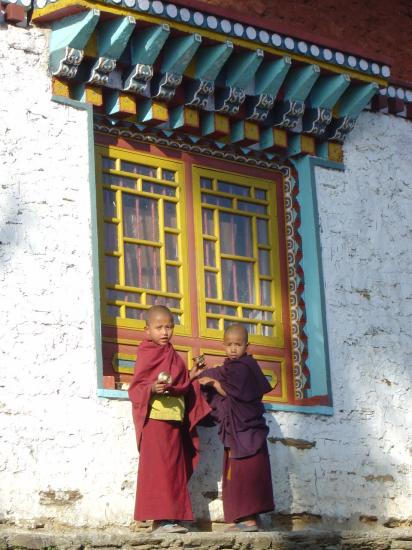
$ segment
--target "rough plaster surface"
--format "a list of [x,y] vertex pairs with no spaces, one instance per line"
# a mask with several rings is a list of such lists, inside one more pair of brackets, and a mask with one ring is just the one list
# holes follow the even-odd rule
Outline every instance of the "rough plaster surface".
[[[94,344],[87,127],[86,112],[52,103],[47,65],[47,30],[9,28],[0,30],[9,47],[0,50],[0,122],[2,146],[0,150],[0,311],[2,322],[0,333],[0,520],[47,518],[74,525],[94,526],[131,523],[137,459],[129,403],[96,398],[96,364]],[[346,172],[316,169],[335,414],[331,417],[289,413],[268,414],[272,441],[270,447],[277,511],[282,514],[311,514],[343,520],[360,516],[377,516],[379,524],[391,516],[402,520],[411,516],[411,458],[412,450],[410,406],[411,320],[411,213],[412,209],[411,160],[412,125],[392,116],[363,114],[345,146]],[[199,518],[217,520],[223,516],[218,494],[221,453],[215,433],[203,429],[201,435],[204,451],[201,464],[191,483],[194,508]],[[293,439],[309,442],[298,445]]]

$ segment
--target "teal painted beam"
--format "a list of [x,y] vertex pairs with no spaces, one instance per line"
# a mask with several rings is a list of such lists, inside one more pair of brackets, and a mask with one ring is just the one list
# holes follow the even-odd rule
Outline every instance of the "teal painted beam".
[[262,63],[256,72],[255,77],[255,95],[269,94],[275,97],[284,81],[286,76],[292,65],[290,56],[286,56],[276,61],[267,61]]
[[364,84],[350,87],[344,94],[338,102],[336,115],[340,118],[345,117],[349,117],[352,119],[356,119],[372,98],[377,92],[379,88],[378,84],[374,83]]
[[115,60],[118,60],[122,54],[134,30],[136,23],[135,19],[129,16],[111,19],[98,26],[97,31],[97,44],[98,56]]
[[52,23],[51,29],[49,65],[51,74],[65,78],[71,79],[75,77],[84,56],[84,50],[99,20],[100,14],[100,10],[92,10],[61,19]]
[[316,65],[310,65],[299,68],[289,71],[284,83],[284,96],[285,100],[290,100],[304,102],[309,94],[313,86],[319,77],[320,75],[320,68]]
[[322,76],[317,80],[310,93],[308,99],[308,105],[313,108],[318,108],[320,107],[332,110],[336,103],[348,87],[350,84],[350,77],[346,74],[340,74],[342,75]]
[[228,86],[235,88],[246,88],[254,77],[256,72],[263,61],[264,55],[263,51],[260,49],[256,49],[258,50],[235,55],[232,55],[226,65],[225,84]]
[[201,43],[203,38],[197,33],[172,39],[167,43],[164,49],[164,55],[161,70],[162,73],[172,73],[183,74],[185,70],[195,54]]
[[170,28],[168,24],[164,24],[157,26],[149,27],[142,29],[136,29],[130,40],[130,60],[132,65],[143,64],[152,65],[158,57],[165,42],[170,34]]
[[214,81],[217,77],[223,66],[229,57],[233,52],[233,43],[227,40],[225,43],[214,46],[203,47],[198,50],[194,58],[195,68],[195,79],[204,80]]

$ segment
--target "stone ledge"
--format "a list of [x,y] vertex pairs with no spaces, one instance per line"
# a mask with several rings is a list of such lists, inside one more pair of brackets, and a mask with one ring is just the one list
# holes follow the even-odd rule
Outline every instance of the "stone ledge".
[[232,534],[221,532],[190,532],[185,535],[169,535],[157,536],[150,534],[134,532],[127,528],[95,529],[70,528],[49,530],[45,529],[30,530],[3,525],[0,529],[0,550],[22,549],[33,550],[104,550],[120,548],[124,550],[158,550],[163,548],[173,550],[181,549],[206,550],[308,550],[312,549],[321,550],[412,550],[412,529],[377,529],[373,531],[338,531],[310,530],[291,532],[267,532]]

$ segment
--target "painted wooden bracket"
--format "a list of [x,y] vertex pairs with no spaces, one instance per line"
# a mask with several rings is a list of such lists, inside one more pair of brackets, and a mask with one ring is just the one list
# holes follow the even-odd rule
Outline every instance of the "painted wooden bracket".
[[350,84],[350,77],[346,73],[341,75],[323,76],[318,79],[308,97],[307,102],[308,108],[306,108],[303,119],[303,131],[316,136],[322,136],[332,119],[332,109]]
[[170,126],[173,129],[179,129],[188,132],[193,132],[198,133],[200,128],[200,120],[199,113],[196,109],[186,106],[180,105],[170,110],[169,116]]
[[149,83],[152,78],[154,73],[153,66],[160,53],[165,42],[170,34],[170,28],[168,24],[164,24],[157,26],[149,27],[142,29],[136,29],[130,40],[130,58],[129,63],[133,68],[124,74],[124,82],[123,86],[124,90],[140,94],[146,96],[150,95]]
[[218,90],[215,97],[215,110],[221,112],[231,114],[237,114],[246,97],[246,88],[250,88],[254,80],[255,74],[263,60],[264,54],[260,48],[255,51],[234,55],[233,54],[226,64],[218,78],[218,83],[225,87]]
[[141,122],[150,125],[157,125],[165,123],[169,120],[169,114],[167,104],[164,102],[150,99],[146,99],[139,103],[137,111],[137,122]]
[[270,111],[273,107],[278,92],[292,64],[291,58],[288,55],[278,60],[263,62],[258,69],[255,75],[255,95],[248,97],[246,101],[246,119],[253,120],[260,122],[264,122],[267,118]]
[[183,73],[195,54],[202,41],[200,34],[194,33],[195,34],[171,39],[165,46],[163,56],[163,60],[159,74],[151,82],[151,94],[154,98],[169,101],[174,97],[177,87],[181,84],[183,77]]
[[121,118],[136,115],[137,111],[136,97],[131,94],[126,93],[115,90],[106,89],[104,92],[104,106],[106,114],[112,116],[116,116]]
[[194,75],[195,79],[191,79],[186,89],[186,105],[195,106],[204,109],[208,107],[213,108],[212,97],[215,90],[215,80],[222,69],[225,63],[233,51],[233,42],[228,41],[219,45],[199,48],[193,60],[195,68]]
[[203,136],[207,136],[209,138],[216,139],[228,136],[230,132],[230,127],[229,118],[225,115],[213,112],[202,112],[201,115],[201,132]]
[[268,152],[283,152],[288,146],[288,135],[286,130],[281,128],[271,127],[266,128],[262,128],[260,134],[259,149]]
[[84,56],[84,50],[99,20],[100,14],[99,10],[94,9],[64,18],[53,22],[51,26],[50,51],[49,66],[52,75],[68,79],[72,79],[76,77],[80,65]]
[[272,112],[273,114],[271,118],[273,125],[287,128],[291,130],[299,130],[305,109],[305,101],[317,79],[320,77],[320,69],[318,65],[310,65],[289,71],[286,78],[283,86],[284,94],[284,100],[278,104]]
[[136,24],[135,19],[129,16],[108,20],[101,24],[97,28],[97,48],[98,58],[92,67],[88,81],[91,85],[108,86],[110,74],[115,70],[117,61],[120,57],[125,49]]
[[259,128],[257,123],[249,121],[237,120],[231,124],[231,128],[230,139],[231,143],[235,143],[242,146],[248,146],[253,145],[259,142]]
[[355,127],[356,120],[361,112],[377,92],[379,88],[378,84],[374,83],[351,86],[342,96],[335,107],[333,113],[334,117],[332,121],[324,135],[325,139],[341,142],[345,139],[346,135]]

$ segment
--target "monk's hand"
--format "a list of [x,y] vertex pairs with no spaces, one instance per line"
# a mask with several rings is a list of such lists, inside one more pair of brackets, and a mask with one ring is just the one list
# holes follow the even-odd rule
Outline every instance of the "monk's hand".
[[164,382],[154,382],[152,385],[151,392],[152,390],[152,394],[164,394],[166,391],[168,384]]

